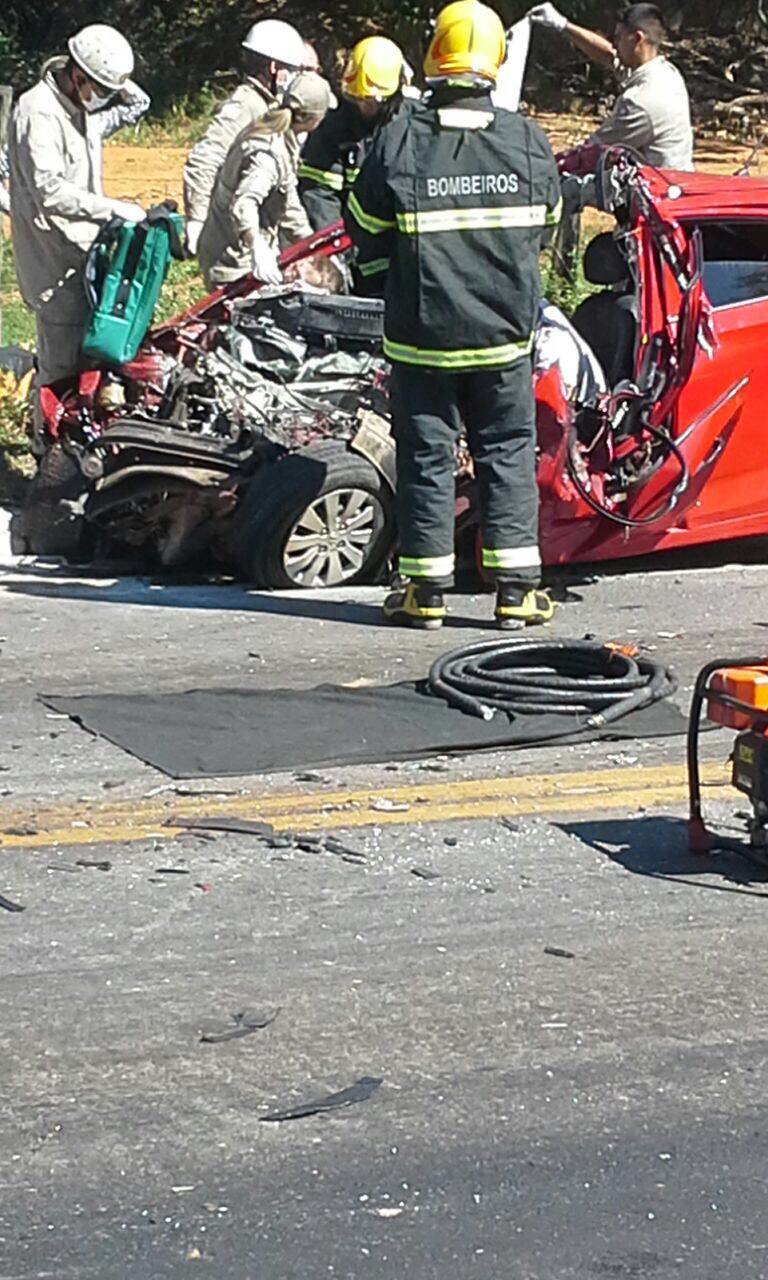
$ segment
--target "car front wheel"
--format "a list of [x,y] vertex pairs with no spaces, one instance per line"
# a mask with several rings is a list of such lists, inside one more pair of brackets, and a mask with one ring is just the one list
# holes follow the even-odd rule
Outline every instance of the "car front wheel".
[[235,518],[234,547],[238,566],[247,579],[262,587],[285,588],[329,587],[375,581],[391,552],[394,536],[392,494],[385,480],[368,460],[350,450],[344,442],[329,441],[288,456],[258,472],[248,488]]

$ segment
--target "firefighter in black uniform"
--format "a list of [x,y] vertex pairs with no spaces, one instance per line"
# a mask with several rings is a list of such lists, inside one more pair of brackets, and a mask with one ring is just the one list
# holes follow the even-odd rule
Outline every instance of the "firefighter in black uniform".
[[[324,120],[306,141],[299,166],[299,193],[314,230],[320,230],[342,218],[348,196],[377,128],[394,114],[400,105],[405,66],[403,55],[397,44],[384,37],[374,36],[360,41],[352,50],[342,77],[342,99],[338,107],[327,114]],[[380,272],[373,270],[362,276],[361,291],[366,292],[366,281],[370,278],[375,293]]]
[[540,569],[531,350],[539,293],[539,251],[559,219],[559,180],[551,149],[540,127],[518,114],[493,107],[490,94],[505,53],[504,27],[494,11],[476,0],[456,0],[439,14],[424,69],[433,90],[427,102],[408,107],[378,133],[348,201],[346,220],[362,269],[373,261],[387,265],[384,351],[393,365],[392,402],[398,466],[399,569],[406,586],[386,600],[383,611],[390,620],[432,629],[441,626],[445,615],[443,588],[452,585],[454,565],[454,477],[456,440],[463,429],[474,460],[481,508],[483,568],[497,581],[496,621],[503,630],[549,620],[555,606],[538,589]]

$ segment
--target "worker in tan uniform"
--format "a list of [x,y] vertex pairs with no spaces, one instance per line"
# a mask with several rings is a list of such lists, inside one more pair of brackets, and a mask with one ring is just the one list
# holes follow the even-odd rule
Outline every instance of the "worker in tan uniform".
[[292,75],[302,68],[308,55],[304,40],[295,28],[282,20],[267,19],[253,24],[242,44],[245,54],[247,72],[245,80],[219,109],[202,137],[189,153],[184,170],[184,200],[187,223],[187,245],[191,254],[196,254],[198,242],[208,211],[217,176],[230,148],[242,131],[255,124],[265,113],[278,105],[279,94],[286,88]]
[[250,272],[263,284],[281,284],[283,279],[278,260],[280,250],[311,234],[312,228],[298,194],[299,134],[309,134],[322,122],[332,100],[330,85],[315,72],[302,72],[293,79],[278,105],[243,130],[230,148],[216,178],[205,224],[199,238],[198,257],[208,287],[215,287],[238,279]]
[[[592,157],[588,165],[593,168],[600,148],[618,145],[630,147],[639,154],[645,163],[661,168],[686,171],[693,169],[693,138],[688,90],[681,74],[663,54],[662,49],[666,36],[662,13],[654,3],[634,3],[619,11],[612,42],[602,35],[572,23],[551,3],[542,3],[528,14],[533,23],[562,33],[584,54],[599,65],[616,69],[620,75],[620,92],[611,115],[578,150],[586,155],[589,147]],[[588,166],[570,164],[565,156],[560,167],[572,171],[578,166],[583,173]]]
[[38,386],[47,386],[71,377],[80,370],[82,342],[90,315],[84,284],[86,257],[102,226],[116,216],[130,222],[141,222],[146,214],[139,205],[105,196],[102,184],[103,117],[130,85],[135,62],[130,44],[120,32],[105,24],[91,24],[70,38],[66,55],[47,62],[39,82],[19,99],[12,116],[9,137],[10,206],[14,256],[20,292],[36,319]]

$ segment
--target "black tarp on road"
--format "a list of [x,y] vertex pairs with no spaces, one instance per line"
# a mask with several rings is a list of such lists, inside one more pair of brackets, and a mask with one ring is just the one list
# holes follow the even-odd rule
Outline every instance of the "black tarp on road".
[[[131,695],[115,694],[73,696],[40,695],[45,705],[78,721],[85,729],[104,738],[175,779],[248,775],[419,758],[440,754],[529,746],[543,743],[563,729],[562,716],[520,717],[512,723],[500,714],[490,723],[462,714],[424,692],[416,682],[380,687],[346,688],[327,684],[308,689],[196,689],[177,693]],[[577,741],[602,737],[617,740],[678,735],[685,731],[685,718],[676,706],[664,701],[632,715],[600,734],[577,735],[560,741]]]

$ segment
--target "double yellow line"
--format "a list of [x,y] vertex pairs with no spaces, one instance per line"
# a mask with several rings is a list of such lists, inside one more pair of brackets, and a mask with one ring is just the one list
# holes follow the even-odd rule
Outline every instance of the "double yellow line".
[[[179,834],[184,828],[174,824],[174,819],[238,818],[269,823],[278,832],[403,825],[516,816],[593,813],[684,805],[687,795],[686,771],[679,766],[619,768],[462,781],[422,782],[405,786],[266,795],[252,793],[218,797],[140,798],[113,802],[59,806],[21,811],[0,808],[0,849],[33,849],[59,845],[117,844]],[[701,781],[714,789],[711,796],[734,794],[727,785],[728,775],[724,764],[703,764]]]

